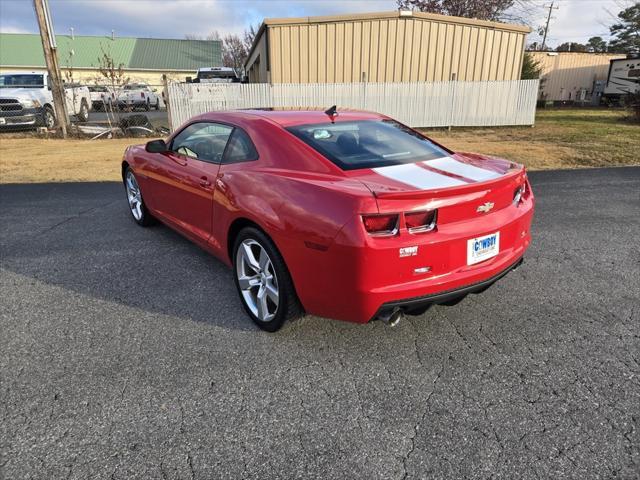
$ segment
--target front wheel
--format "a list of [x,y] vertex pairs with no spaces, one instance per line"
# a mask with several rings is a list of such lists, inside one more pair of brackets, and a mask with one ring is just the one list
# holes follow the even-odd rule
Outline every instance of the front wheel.
[[133,172],[129,167],[127,167],[124,180],[126,193],[130,211],[136,223],[142,226],[148,226],[154,224],[155,220],[148,210],[144,202],[140,188]]
[[145,111],[149,111],[150,109],[150,102],[147,98],[144,108]]
[[54,112],[51,107],[47,105],[44,108],[42,115],[42,120],[43,126],[49,129],[53,129],[56,124],[56,120]]
[[159,111],[160,109],[160,102],[159,97],[156,101],[155,107],[154,107],[156,111]]
[[245,310],[258,327],[269,332],[274,332],[280,329],[287,320],[292,320],[302,315],[302,309],[296,295],[292,280],[282,257],[273,243],[266,234],[256,228],[248,227],[240,232],[235,241],[233,252],[234,268],[234,280]]

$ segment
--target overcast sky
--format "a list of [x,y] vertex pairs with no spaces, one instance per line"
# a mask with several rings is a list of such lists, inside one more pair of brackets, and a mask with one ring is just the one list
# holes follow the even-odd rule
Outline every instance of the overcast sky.
[[[187,34],[205,35],[214,30],[224,33],[240,33],[251,24],[257,25],[266,17],[295,17],[373,11],[396,10],[396,0],[125,0],[49,0],[56,33],[67,34],[72,26],[76,35],[110,35],[112,29],[121,36],[169,38],[183,38]],[[555,0],[560,9],[554,11],[547,45],[554,46],[566,41],[585,42],[589,37],[597,35],[608,38],[608,25],[614,21],[609,12],[616,14],[620,9],[618,5],[622,0]],[[0,0],[0,32],[38,32],[31,0]],[[515,13],[524,13],[529,19],[529,24],[535,29],[544,24],[547,12],[543,7],[552,0],[533,0],[525,13],[518,9]],[[529,37],[529,43],[540,38],[533,32]]]

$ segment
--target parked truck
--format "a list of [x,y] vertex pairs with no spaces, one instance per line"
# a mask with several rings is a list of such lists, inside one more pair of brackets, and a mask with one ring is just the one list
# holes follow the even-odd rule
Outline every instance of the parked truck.
[[[48,73],[40,72],[8,72],[0,74],[0,127],[32,127],[43,126],[51,129],[55,126],[58,113],[55,109]],[[70,116],[75,116],[81,122],[88,121],[91,102],[89,89],[85,86],[65,84],[65,93],[67,109]]]
[[197,76],[193,81],[196,83],[237,83],[241,81],[233,68],[227,67],[206,67],[197,69]]

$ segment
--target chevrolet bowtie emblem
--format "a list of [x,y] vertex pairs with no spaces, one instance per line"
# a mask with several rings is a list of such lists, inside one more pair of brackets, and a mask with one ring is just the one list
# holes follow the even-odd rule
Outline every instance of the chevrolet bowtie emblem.
[[494,203],[492,202],[487,202],[477,207],[476,211],[479,213],[487,213],[494,207]]

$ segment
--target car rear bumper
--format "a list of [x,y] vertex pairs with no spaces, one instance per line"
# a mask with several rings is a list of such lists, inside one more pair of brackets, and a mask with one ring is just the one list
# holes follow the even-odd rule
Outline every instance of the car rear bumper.
[[[449,301],[469,293],[478,292],[499,279],[518,266],[531,240],[530,230],[534,207],[532,195],[519,207],[513,206],[488,215],[441,225],[433,232],[416,235],[401,232],[393,238],[366,238],[356,241],[358,229],[363,230],[357,221],[347,224],[326,252],[308,249],[294,262],[288,261],[298,295],[307,312],[320,316],[361,323],[368,322],[390,308],[411,309]],[[468,240],[500,231],[500,247],[497,256],[469,266],[467,260],[467,244]],[[399,251],[407,247],[416,247],[414,256],[404,257]]]
[[520,257],[517,261],[497,274],[485,280],[469,285],[463,287],[423,296],[388,302],[381,306],[372,319],[387,317],[397,310],[408,312],[424,309],[436,304],[445,304],[463,298],[468,294],[479,293],[483,292],[496,282],[508,274],[522,265],[524,261],[524,257]]
[[118,106],[123,107],[132,107],[145,106],[147,102],[144,98],[140,100],[119,100],[118,102]]

